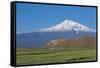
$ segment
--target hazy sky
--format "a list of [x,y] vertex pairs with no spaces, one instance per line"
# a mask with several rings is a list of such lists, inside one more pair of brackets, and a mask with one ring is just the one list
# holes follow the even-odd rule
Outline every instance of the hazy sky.
[[47,28],[55,25],[59,23],[60,23],[66,19],[75,21],[88,27],[94,29],[96,29],[96,8],[94,7],[87,7],[71,6],[66,6],[50,5],[35,4],[21,3],[17,3],[16,6],[16,17],[17,33],[22,32],[30,32],[43,28],[41,29],[46,28]]

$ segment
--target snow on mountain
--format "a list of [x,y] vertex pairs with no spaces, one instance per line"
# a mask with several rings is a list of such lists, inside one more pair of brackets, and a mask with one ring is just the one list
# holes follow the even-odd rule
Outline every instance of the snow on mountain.
[[66,31],[76,31],[78,34],[79,31],[92,32],[96,32],[96,31],[87,27],[83,25],[78,23],[79,22],[75,22],[70,20],[64,20],[63,22],[54,26],[49,28],[41,29],[38,31],[43,32],[53,32]]

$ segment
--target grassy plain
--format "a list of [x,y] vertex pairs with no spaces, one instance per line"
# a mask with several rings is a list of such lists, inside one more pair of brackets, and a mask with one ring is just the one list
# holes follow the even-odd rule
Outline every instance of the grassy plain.
[[37,48],[39,49],[33,48],[17,48],[16,51],[16,60],[17,58],[16,63],[18,65],[24,65],[39,64],[54,63],[61,63],[66,62],[66,63],[70,62],[74,62],[89,61],[95,61],[96,59],[96,50],[92,48],[81,48],[75,49],[77,48],[71,49],[52,49],[54,50],[43,48]]

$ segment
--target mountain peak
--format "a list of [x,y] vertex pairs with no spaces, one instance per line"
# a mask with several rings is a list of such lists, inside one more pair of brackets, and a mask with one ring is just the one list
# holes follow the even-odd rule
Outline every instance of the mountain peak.
[[80,31],[93,32],[95,32],[95,30],[93,30],[77,22],[70,20],[65,20],[59,24],[56,25],[52,27],[44,29],[40,29],[39,31],[44,32],[52,32],[65,31],[76,31],[78,33]]
[[59,24],[65,24],[63,25],[70,24],[75,24],[77,23],[71,20],[66,20],[68,19],[65,20],[61,23]]

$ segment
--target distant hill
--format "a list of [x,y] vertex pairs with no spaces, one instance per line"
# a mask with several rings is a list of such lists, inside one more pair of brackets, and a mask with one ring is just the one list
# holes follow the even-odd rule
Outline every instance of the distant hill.
[[47,43],[44,47],[46,48],[53,49],[57,49],[70,48],[95,48],[96,46],[96,38],[88,36],[83,36],[78,38],[67,40],[69,39],[61,39],[53,40]]

